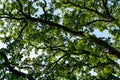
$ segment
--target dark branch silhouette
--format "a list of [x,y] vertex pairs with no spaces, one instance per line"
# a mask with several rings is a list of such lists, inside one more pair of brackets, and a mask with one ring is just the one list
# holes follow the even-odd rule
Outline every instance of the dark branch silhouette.
[[[31,20],[30,21],[43,23],[48,25],[53,26],[59,29],[61,29],[70,33],[74,35],[79,36],[85,37],[84,32],[82,31],[75,31],[71,29],[70,29],[67,27],[63,25],[56,23],[55,23],[51,21],[44,20],[37,18],[36,18],[29,16],[24,15],[24,18],[19,18],[7,16],[8,17],[0,17],[1,18],[6,18],[18,20],[29,20],[27,21]],[[119,58],[120,58],[120,52],[118,51],[107,43],[102,40],[101,40],[94,36],[90,35],[91,38],[93,42],[102,46],[103,46],[109,50],[110,54],[114,55]],[[96,21],[97,21],[97,20],[96,19]],[[89,22],[89,24],[90,24],[90,23]]]
[[[45,9],[46,5],[47,5],[46,0],[42,0],[44,1],[43,12],[44,10],[45,19],[36,18],[31,16],[30,17],[30,12],[29,10],[29,14],[25,13],[24,9],[23,11],[23,6],[20,1],[21,0],[16,0],[18,4],[21,7],[18,10],[18,12],[20,16],[14,16],[10,11],[10,14],[3,11],[5,13],[4,17],[2,14],[0,17],[1,18],[11,19],[21,21],[25,21],[26,25],[21,28],[19,33],[18,36],[18,37],[22,37],[21,36],[24,30],[28,25],[27,24],[28,21],[41,23],[47,25],[51,26],[64,31],[69,33],[75,36],[84,37],[86,37],[84,33],[86,32],[82,31],[76,31],[72,29],[67,26],[65,26],[61,24],[56,23],[52,21],[48,21],[47,18],[47,13]],[[82,6],[71,2],[68,0],[66,0],[68,1],[63,3],[66,4],[70,4],[76,7],[87,10],[87,11],[92,12],[99,16],[100,17],[102,17],[102,19],[95,20],[85,23],[86,24],[81,26],[87,26],[97,22],[111,22],[115,20],[115,18],[111,15],[110,14],[109,10],[107,6],[108,2],[108,0],[102,0],[102,3],[104,8],[104,12],[99,12],[98,10],[86,7],[87,6]],[[108,53],[106,54],[110,54],[116,56],[118,58],[120,58],[120,52],[118,51],[113,47],[103,40],[100,39],[95,36],[89,35],[89,39],[94,43],[97,45],[103,46],[107,51],[108,49]],[[13,74],[21,76],[30,80],[35,80],[32,76],[32,75],[21,72],[15,69],[14,68],[9,62],[9,61],[6,55],[4,54],[6,53],[0,52],[0,56],[2,56],[5,61],[4,64],[4,66],[8,68],[10,72],[14,73]],[[102,63],[101,61],[101,63],[97,63],[97,65],[93,66],[89,66],[92,68],[98,67],[101,66],[109,65],[113,63],[114,65],[115,63],[117,67],[118,66],[113,60],[108,57],[105,58],[111,62]],[[96,55],[92,55],[91,52],[83,49],[80,54],[78,53],[73,52],[72,54],[75,55],[81,55],[85,54],[87,55],[91,55],[95,57],[100,57]],[[57,47],[52,47],[48,46],[53,50],[57,50],[61,51],[65,53],[69,52],[70,51]],[[56,64],[53,66],[53,70],[54,68],[62,58],[63,58],[68,54],[65,54],[62,56],[55,62],[52,64]],[[73,72],[75,70],[76,66],[80,66],[79,65],[77,62],[76,64],[72,66],[74,67],[73,70],[70,72]],[[81,61],[80,62],[86,66],[88,66],[90,65]]]
[[6,66],[9,70],[11,72],[16,75],[17,75],[21,76],[30,80],[35,80],[31,75],[21,72],[15,69],[13,69],[15,68],[11,66],[7,57],[5,54],[6,53],[0,52],[0,56],[2,56],[4,58],[5,62],[4,61],[5,68]]
[[[106,1],[102,0],[104,8],[105,8],[105,12],[102,13],[95,9],[87,8],[89,7],[79,5],[72,2],[68,0],[66,1],[68,2],[62,2],[65,4],[70,4],[76,7],[87,10],[91,12],[93,12],[102,17],[105,22],[109,22],[107,21],[111,22],[115,20],[115,18],[111,16],[107,7],[107,0]],[[101,20],[100,19],[100,21],[101,21]]]

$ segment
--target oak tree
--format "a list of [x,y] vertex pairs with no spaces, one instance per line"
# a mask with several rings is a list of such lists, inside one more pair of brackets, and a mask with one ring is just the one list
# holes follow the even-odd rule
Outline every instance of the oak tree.
[[[33,80],[89,80],[97,79],[106,80],[104,79],[119,80],[120,78],[120,67],[119,63],[120,55],[120,14],[119,16],[120,10],[120,0],[1,0],[0,3],[0,41],[6,45],[6,47],[0,49],[0,80],[5,80],[3,79],[12,80],[10,79],[19,80],[26,80],[24,79]],[[98,37],[99,33],[94,31],[98,31],[106,35],[99,36]]]

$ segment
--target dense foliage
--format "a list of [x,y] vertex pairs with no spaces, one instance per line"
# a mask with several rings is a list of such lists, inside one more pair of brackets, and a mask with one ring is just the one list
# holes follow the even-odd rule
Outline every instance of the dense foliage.
[[[0,80],[22,80],[26,79],[33,80],[90,80],[97,79],[106,80],[104,79],[111,80],[120,80],[120,66],[118,62],[120,55],[120,14],[119,16],[120,8],[120,0],[50,0],[0,0],[0,38],[1,42],[7,45],[5,48],[0,49]],[[101,32],[107,31],[110,36],[108,37],[104,35],[101,37],[95,36],[99,33],[94,33],[97,29]]]

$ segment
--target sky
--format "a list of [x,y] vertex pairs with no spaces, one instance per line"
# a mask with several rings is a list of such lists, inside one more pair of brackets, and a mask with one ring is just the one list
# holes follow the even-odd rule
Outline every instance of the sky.
[[[106,30],[102,32],[100,32],[100,31],[96,29],[93,33],[98,37],[107,37],[105,38],[109,37],[113,37],[107,32],[109,31]],[[4,44],[5,43],[0,42],[0,50],[2,48],[6,48],[8,46]],[[91,72],[89,72],[93,75],[97,75],[96,74],[94,71],[95,70],[91,70]],[[34,52],[33,50],[32,53],[30,56],[32,57],[36,57],[38,55],[34,55],[33,51]],[[120,64],[120,60],[116,61]],[[49,2],[50,2],[50,0],[46,0]],[[39,13],[40,13],[40,12],[39,11]],[[56,13],[57,13],[57,12],[56,11]]]
[[[102,32],[100,32],[100,31],[96,29],[93,33],[98,37],[107,37],[105,38],[109,37],[113,37],[107,32],[109,31],[106,30]],[[1,42],[0,43],[0,48],[5,48],[7,46]],[[43,13],[43,11],[41,11],[41,8],[37,14]],[[58,10],[54,12],[56,13],[54,14],[60,13],[60,11]],[[52,0],[47,0],[45,1],[50,2]],[[49,6],[48,4],[47,6]],[[42,1],[43,1],[44,0],[42,0]],[[35,6],[35,5],[34,4],[34,6]]]
[[97,28],[93,33],[98,37],[107,37],[105,38],[110,37],[111,37],[113,36],[109,34],[107,30],[105,30],[102,32],[100,32]]
[[7,46],[7,45],[1,42],[0,43],[0,50],[2,48],[6,48]]

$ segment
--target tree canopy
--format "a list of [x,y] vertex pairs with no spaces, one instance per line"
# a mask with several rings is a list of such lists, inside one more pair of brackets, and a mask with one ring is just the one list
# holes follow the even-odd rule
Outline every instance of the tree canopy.
[[[0,3],[0,41],[6,45],[6,47],[0,49],[0,80],[6,80],[4,79],[11,80],[11,79],[18,80],[26,80],[24,79],[33,80],[90,80],[97,79],[106,80],[104,79],[119,80],[120,78],[120,64],[117,62],[120,58],[120,14],[119,16],[120,10],[120,0],[1,0]],[[101,37],[95,36],[99,34],[93,32],[97,31],[102,32],[107,31],[110,36],[108,37],[104,35]]]

